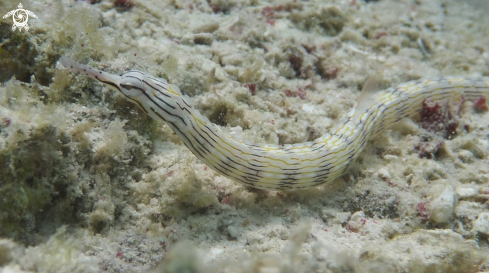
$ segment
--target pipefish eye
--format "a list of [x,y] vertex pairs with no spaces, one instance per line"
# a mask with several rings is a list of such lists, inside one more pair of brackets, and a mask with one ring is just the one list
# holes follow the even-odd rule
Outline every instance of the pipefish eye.
[[120,86],[125,89],[128,90],[134,89],[143,90],[144,86],[143,87],[143,82],[139,78],[132,76],[123,76],[120,82]]

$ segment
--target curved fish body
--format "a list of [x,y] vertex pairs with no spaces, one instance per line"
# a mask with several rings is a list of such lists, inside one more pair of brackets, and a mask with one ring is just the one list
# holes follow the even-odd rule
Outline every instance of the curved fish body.
[[180,92],[179,88],[163,79],[138,71],[130,71],[120,76],[101,71],[73,61],[63,56],[59,62],[66,68],[86,75],[118,90],[153,118],[164,121],[169,125],[192,152],[208,166],[222,175],[255,188],[278,190],[288,190],[305,189],[331,181],[344,174],[350,163],[357,158],[365,145],[375,134],[399,120],[419,112],[425,99],[441,100],[445,99],[458,100],[463,96],[468,99],[475,99],[482,96],[489,100],[489,77],[472,78],[460,77],[432,77],[404,83],[397,86],[381,90],[374,90],[375,83],[366,84],[355,109],[348,112],[331,131],[311,142],[281,145],[257,144],[233,138],[211,122],[193,107],[191,100]]

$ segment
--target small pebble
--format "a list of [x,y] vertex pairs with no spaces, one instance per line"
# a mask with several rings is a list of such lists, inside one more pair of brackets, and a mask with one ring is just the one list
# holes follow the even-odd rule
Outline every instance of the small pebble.
[[351,231],[358,231],[365,225],[366,221],[366,217],[363,211],[358,211],[353,214],[348,222],[347,228]]
[[443,224],[448,223],[450,218],[453,214],[454,210],[455,196],[455,192],[451,186],[447,186],[443,192],[433,200],[430,204],[430,217],[432,221],[439,224]]
[[237,239],[239,237],[240,233],[238,229],[234,226],[228,226],[227,229],[228,232],[230,237],[231,237],[235,239]]
[[363,211],[358,211],[356,212],[351,216],[350,221],[354,221],[357,222],[361,220],[366,218],[366,217]]
[[459,198],[465,198],[472,197],[478,194],[479,192],[479,188],[477,185],[471,184],[464,184],[456,187],[455,191]]
[[392,155],[388,154],[383,156],[384,160],[388,161],[389,162],[395,161],[399,159],[399,157],[395,155]]
[[392,178],[392,177],[389,171],[385,169],[382,169],[378,171],[378,176],[384,180],[391,180]]

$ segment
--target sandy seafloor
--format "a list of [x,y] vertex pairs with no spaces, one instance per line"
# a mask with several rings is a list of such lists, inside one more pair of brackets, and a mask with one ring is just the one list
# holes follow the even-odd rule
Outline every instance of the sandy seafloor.
[[[283,192],[255,190],[216,174],[197,159],[167,125],[152,119],[115,91],[81,75],[73,75],[56,63],[61,54],[105,71],[120,74],[133,68],[166,78],[192,98],[195,105],[209,119],[237,137],[259,143],[295,143],[313,140],[327,132],[355,103],[362,85],[370,75],[381,74],[387,87],[431,75],[489,76],[489,1],[425,0],[372,1],[348,0],[320,1],[222,1],[218,0],[132,1],[133,7],[114,7],[114,1],[30,1],[21,3],[40,18],[29,20],[30,31],[11,31],[12,18],[0,20],[0,272],[430,272],[489,272],[489,112],[476,112],[469,101],[462,107],[457,133],[451,140],[421,128],[419,118],[405,119],[371,140],[347,174],[331,183],[305,191]],[[18,1],[0,0],[0,15],[18,7]]]

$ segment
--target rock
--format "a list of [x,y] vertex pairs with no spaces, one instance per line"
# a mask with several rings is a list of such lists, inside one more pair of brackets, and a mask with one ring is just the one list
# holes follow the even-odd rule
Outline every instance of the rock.
[[472,197],[478,194],[479,192],[479,188],[477,185],[473,184],[463,184],[456,187],[455,191],[457,194],[459,198],[465,198]]
[[472,231],[485,234],[485,235],[489,235],[489,212],[480,212],[478,216],[476,221],[474,221],[474,223]]
[[448,223],[451,216],[453,215],[454,211],[455,196],[455,192],[451,186],[447,186],[443,192],[433,200],[430,204],[430,217],[432,221],[438,224],[443,224]]
[[466,163],[470,163],[473,159],[474,158],[474,154],[471,152],[467,150],[463,150],[463,149],[459,151],[458,154],[459,159],[463,161],[462,162]]
[[364,224],[365,226],[366,221],[366,217],[363,211],[358,211],[353,214],[348,222],[348,224],[347,228],[351,231],[357,231],[361,229]]
[[335,217],[333,222],[337,224],[342,224],[348,221],[349,217],[350,219],[351,212],[338,212],[340,213],[336,213]]
[[460,201],[460,203],[456,206],[455,211],[455,215],[460,219],[468,219],[474,222],[477,218],[479,213],[484,209],[484,205],[478,202],[464,201]]
[[327,207],[321,210],[321,216],[324,222],[335,217],[338,212],[336,209]]
[[392,176],[389,171],[385,169],[382,169],[378,171],[378,177],[379,177],[384,180],[392,180]]
[[230,237],[231,237],[235,239],[237,239],[238,238],[240,234],[239,229],[234,226],[228,226],[227,229],[228,232]]

